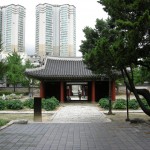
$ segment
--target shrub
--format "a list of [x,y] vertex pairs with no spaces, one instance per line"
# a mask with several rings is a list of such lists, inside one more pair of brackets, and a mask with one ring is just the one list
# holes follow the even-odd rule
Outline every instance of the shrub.
[[23,109],[23,103],[19,100],[7,100],[9,101],[5,101],[7,102],[6,105],[7,109],[9,109],[18,110]]
[[114,103],[113,104],[113,108],[116,109],[126,109],[126,103],[125,99],[116,99]]
[[4,119],[0,119],[0,126],[2,126],[6,125],[9,121]]
[[33,109],[34,107],[34,99],[29,99],[25,101],[24,101],[23,105],[28,108]]
[[57,100],[54,96],[50,98],[52,99],[50,100],[52,100],[57,104],[55,105],[59,106],[59,100]]
[[42,101],[42,105],[45,110],[50,111],[48,110],[53,110],[59,105],[59,101],[54,97],[51,98],[47,99],[46,99]]
[[128,104],[129,108],[130,109],[134,109],[134,110],[139,108],[139,105],[137,101],[138,100],[133,99],[129,100]]
[[11,91],[0,91],[0,96],[4,95],[2,94],[8,95],[12,93]]
[[143,98],[142,101],[146,108],[149,109],[150,109],[150,107],[147,102],[146,99]]
[[102,108],[107,109],[109,108],[109,100],[106,98],[101,98],[98,103],[99,103],[99,104]]
[[3,94],[7,95],[11,95],[13,93],[16,95],[28,95],[28,92],[24,91],[18,92],[20,91],[16,91],[16,92],[2,90],[1,92],[0,90],[0,96],[4,95]]
[[0,110],[4,110],[6,106],[6,101],[2,100],[0,100]]

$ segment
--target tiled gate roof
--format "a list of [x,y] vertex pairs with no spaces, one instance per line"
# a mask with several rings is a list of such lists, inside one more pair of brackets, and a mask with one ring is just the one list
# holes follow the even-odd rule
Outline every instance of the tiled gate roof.
[[83,80],[83,79],[87,80],[91,80],[96,79],[94,80],[99,80],[101,79],[101,75],[97,75],[92,73],[93,72],[89,70],[83,62],[82,58],[68,58],[52,57],[48,57],[46,60],[45,65],[41,67],[32,69],[27,69],[25,73],[28,76],[38,79],[43,80],[41,79],[54,80]]

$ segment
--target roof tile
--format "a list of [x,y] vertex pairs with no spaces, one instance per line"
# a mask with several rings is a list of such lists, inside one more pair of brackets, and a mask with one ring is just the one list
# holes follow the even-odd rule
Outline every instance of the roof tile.
[[49,57],[46,59],[45,66],[39,67],[41,68],[27,69],[25,72],[26,75],[34,78],[41,79],[61,79],[82,79],[86,78],[87,79],[100,78],[100,75],[96,75],[92,73],[93,72],[89,70],[83,62],[82,58],[67,58],[53,57]]

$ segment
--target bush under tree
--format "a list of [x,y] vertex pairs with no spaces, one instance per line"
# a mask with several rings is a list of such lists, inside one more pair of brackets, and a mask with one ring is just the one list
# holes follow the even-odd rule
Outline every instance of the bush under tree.
[[109,102],[108,98],[101,98],[98,103],[99,103],[100,106],[105,109],[109,109]]
[[10,100],[6,101],[6,107],[7,109],[18,110],[23,109],[23,103],[19,100]]
[[126,100],[124,99],[116,99],[114,103],[113,104],[113,109],[126,109]]

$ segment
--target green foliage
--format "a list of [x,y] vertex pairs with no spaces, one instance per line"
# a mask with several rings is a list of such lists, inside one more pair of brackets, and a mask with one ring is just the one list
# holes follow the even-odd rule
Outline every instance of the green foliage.
[[23,109],[23,103],[19,100],[8,100],[7,102],[6,100],[6,105],[7,109],[18,110]]
[[16,84],[21,83],[24,76],[24,74],[23,70],[24,72],[23,68],[24,69],[22,64],[22,60],[20,56],[21,55],[19,55],[15,52],[13,52],[11,56],[10,54],[7,58],[7,72],[6,74],[7,78],[7,82],[10,84],[14,85],[14,90],[15,92],[15,88]]
[[134,81],[135,85],[137,85],[143,83],[142,76],[141,77],[142,73],[141,75],[141,70],[138,66],[138,68],[134,68],[133,73],[134,77]]
[[129,108],[130,109],[134,109],[135,110],[139,108],[139,105],[137,101],[138,100],[133,99],[129,100],[128,104]]
[[2,126],[6,125],[9,121],[4,119],[0,119],[0,126]]
[[[100,73],[106,74],[110,77],[114,76],[112,70],[118,67],[119,67],[124,60],[120,59],[118,55],[117,57],[116,48],[118,44],[119,48],[123,42],[121,37],[119,37],[119,34],[117,30],[110,27],[113,25],[112,20],[109,19],[107,20],[106,21],[97,19],[96,22],[95,28],[94,29],[87,27],[83,30],[85,34],[86,40],[82,41],[82,43],[80,47],[80,51],[82,52],[84,59],[84,61],[88,67],[90,69],[95,73],[102,74]],[[96,36],[91,36],[93,35],[88,36],[89,32],[89,29],[96,34],[98,35]],[[90,49],[89,50],[89,45],[91,45]],[[116,62],[118,62],[119,61],[118,65]],[[118,66],[115,65],[117,64]]]
[[45,110],[48,110],[46,111],[57,109],[55,108],[59,105],[59,101],[54,97],[48,99],[46,99],[42,101],[42,105]]
[[2,94],[9,95],[13,93],[9,91],[0,91],[0,96],[4,95]]
[[[22,80],[22,85],[25,86],[29,87],[31,85],[29,84],[34,84],[34,80],[33,80],[30,78],[26,76],[24,76]],[[25,64],[23,67],[24,72],[26,69],[33,68],[33,66],[30,61],[31,60],[27,60],[25,63]],[[29,92],[30,92],[30,91],[29,90]]]
[[100,106],[105,109],[109,109],[109,100],[106,98],[101,98],[98,103],[99,103]]
[[29,100],[25,100],[23,103],[24,106],[28,108],[33,109],[34,107],[34,99],[27,99]]
[[6,104],[4,100],[0,100],[0,110],[4,110],[6,108]]
[[[145,108],[142,104],[140,99],[139,94],[143,95],[149,101],[150,95],[143,92],[141,93],[135,89],[134,77],[133,69],[139,66],[144,67],[148,73],[150,69],[150,43],[149,45],[150,37],[150,10],[149,8],[150,4],[150,0],[142,0],[144,1],[138,0],[131,1],[119,0],[99,0],[98,2],[103,5],[105,11],[108,13],[109,17],[106,21],[97,19],[96,22],[95,28],[86,27],[83,31],[85,35],[85,40],[83,40],[80,49],[83,55],[84,62],[90,70],[91,70],[95,73],[100,74],[106,74],[109,78],[113,79],[118,77],[116,72],[121,72],[123,78],[129,90],[134,93],[140,106],[145,113],[150,116],[150,109]],[[139,82],[140,77],[137,73],[137,81]],[[130,68],[130,73],[126,68]],[[124,104],[121,109],[125,108]],[[149,75],[145,78],[149,79]]]
[[139,65],[136,69],[135,67],[133,71],[134,78],[134,82],[136,85],[141,84],[143,84],[145,80],[146,81],[149,81],[150,83],[150,72],[147,68],[143,67],[139,67]]
[[150,107],[145,99],[143,97],[142,101],[144,105],[147,109],[150,109]]
[[[6,72],[6,66],[5,62],[1,60],[0,63],[0,80],[2,80],[4,75]],[[2,52],[3,48],[2,37],[1,33],[0,35],[0,52]]]
[[0,72],[1,70],[0,76],[0,80],[2,80],[4,76],[4,75],[6,72],[7,66],[6,68],[6,63],[2,61],[0,61]]
[[59,100],[57,100],[54,96],[50,98],[52,99],[51,100],[55,102],[57,107],[58,105],[59,107]]
[[126,109],[126,100],[124,99],[116,99],[115,102],[114,102],[112,107],[115,109]]
[[[0,91],[0,96],[4,95],[2,94],[9,95],[13,93],[11,92],[13,91]],[[19,95],[27,95],[29,93],[24,91],[23,92],[15,91],[17,92],[13,92],[14,94]]]

